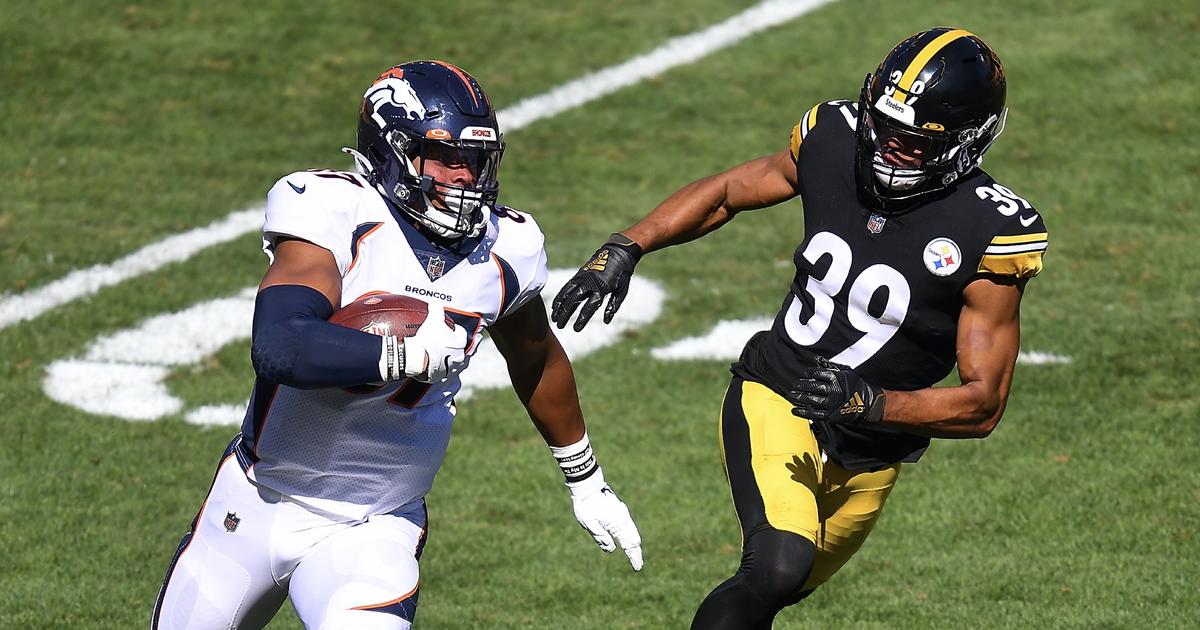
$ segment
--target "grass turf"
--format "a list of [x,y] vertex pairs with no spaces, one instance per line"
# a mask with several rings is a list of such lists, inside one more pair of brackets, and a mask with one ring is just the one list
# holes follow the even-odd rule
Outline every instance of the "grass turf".
[[[1194,252],[1198,122],[1187,113],[1200,96],[1190,74],[1200,16],[1191,2],[1109,2],[917,3],[839,2],[703,60],[512,134],[503,170],[505,202],[534,213],[547,234],[552,267],[577,266],[608,233],[629,224],[686,181],[781,147],[795,119],[817,100],[854,96],[864,75],[899,38],[934,24],[959,24],[984,36],[1007,62],[1012,112],[1008,129],[988,157],[988,171],[1039,207],[1052,231],[1046,272],[1030,284],[1024,311],[1024,348],[1071,355],[1070,365],[1018,367],[1006,420],[985,442],[938,442],[919,465],[906,467],[884,517],[862,552],[818,594],[780,616],[778,627],[1190,627],[1198,616],[1200,489],[1200,401],[1195,393],[1200,256]],[[456,2],[435,12],[407,11],[382,19],[375,4],[241,4],[4,3],[0,31],[9,62],[0,66],[6,96],[0,102],[0,290],[18,292],[260,202],[271,181],[292,169],[347,164],[336,148],[351,141],[358,94],[375,74],[397,60],[432,56],[460,63],[480,79],[500,108],[735,13],[751,3],[702,0],[682,11],[669,1],[597,4]],[[449,455],[430,499],[432,534],[422,564],[422,627],[684,627],[699,599],[737,565],[738,535],[716,449],[714,415],[728,375],[722,362],[663,363],[647,359],[647,349],[709,329],[717,320],[774,314],[791,276],[787,260],[803,229],[796,204],[745,216],[700,242],[651,255],[638,272],[666,285],[669,300],[659,320],[576,365],[591,435],[610,479],[634,512],[646,541],[647,569],[635,576],[621,558],[601,556],[574,522],[558,474],[511,392],[482,393],[462,406]],[[252,234],[0,331],[0,627],[143,627],[175,544],[198,506],[230,429],[200,429],[175,417],[146,424],[92,416],[47,400],[40,387],[46,365],[149,316],[230,294],[257,281],[266,263]],[[251,376],[244,345],[231,345],[200,366],[176,371],[169,384],[191,405],[244,400]],[[270,627],[299,627],[286,609]]]

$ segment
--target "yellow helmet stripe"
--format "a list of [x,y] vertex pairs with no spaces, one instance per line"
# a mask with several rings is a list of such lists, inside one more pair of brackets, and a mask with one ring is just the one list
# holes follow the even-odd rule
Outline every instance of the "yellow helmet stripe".
[[904,102],[907,98],[907,94],[916,78],[931,58],[947,45],[953,41],[963,37],[973,36],[973,34],[963,29],[955,29],[942,34],[926,45],[908,66],[900,79],[894,98]]

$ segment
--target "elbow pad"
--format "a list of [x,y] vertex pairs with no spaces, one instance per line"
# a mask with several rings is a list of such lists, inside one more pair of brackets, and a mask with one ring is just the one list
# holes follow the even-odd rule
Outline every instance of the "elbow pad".
[[326,297],[315,289],[302,285],[274,285],[261,290],[256,298],[252,334],[251,360],[257,376],[265,380],[302,389],[351,386],[381,381],[380,360],[384,341],[382,337],[328,323],[334,309]]

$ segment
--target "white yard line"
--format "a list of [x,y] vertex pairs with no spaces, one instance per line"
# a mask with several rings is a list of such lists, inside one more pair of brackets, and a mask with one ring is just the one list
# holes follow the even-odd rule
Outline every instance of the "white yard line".
[[519,102],[498,113],[502,129],[513,130],[533,122],[582,105],[676,67],[690,63],[719,50],[728,47],[764,30],[790,21],[833,0],[768,0],[722,22],[696,32],[669,40],[649,53],[632,58],[624,63],[594,72],[537,96]]
[[[690,63],[771,27],[785,23],[834,0],[767,0],[722,22],[691,34],[671,39],[649,53],[635,57],[621,64],[592,73],[540,95],[523,100],[497,113],[503,130],[512,132],[538,121],[582,105],[675,67]],[[20,321],[30,320],[54,308],[93,294],[102,289],[187,259],[206,248],[228,242],[262,227],[263,208],[259,206],[235,212],[213,223],[146,246],[116,261],[75,271],[48,284],[23,293],[0,298],[0,330]]]
[[230,241],[261,228],[265,209],[261,206],[236,212],[208,225],[175,235],[144,247],[113,262],[73,271],[55,281],[24,293],[0,299],[0,329],[21,321],[32,319],[51,309],[97,292],[101,289],[156,270],[169,264],[186,260],[204,249]]

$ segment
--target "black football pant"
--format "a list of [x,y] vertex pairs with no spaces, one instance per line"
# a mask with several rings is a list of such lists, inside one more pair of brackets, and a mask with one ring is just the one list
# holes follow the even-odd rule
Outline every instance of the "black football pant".
[[691,626],[692,630],[768,630],[780,610],[799,601],[809,593],[802,590],[814,563],[815,545],[800,535],[771,528],[765,528],[753,533],[745,543],[740,567],[734,575],[715,588],[700,605]]
[[743,537],[743,562],[733,576],[714,589],[702,603],[692,624],[693,630],[770,628],[776,613],[802,599],[836,573],[857,552],[879,518],[886,499],[898,476],[899,463],[876,470],[849,471],[825,457],[807,421],[791,415],[792,405],[764,385],[734,377],[726,394],[721,411],[721,438],[725,468]]

